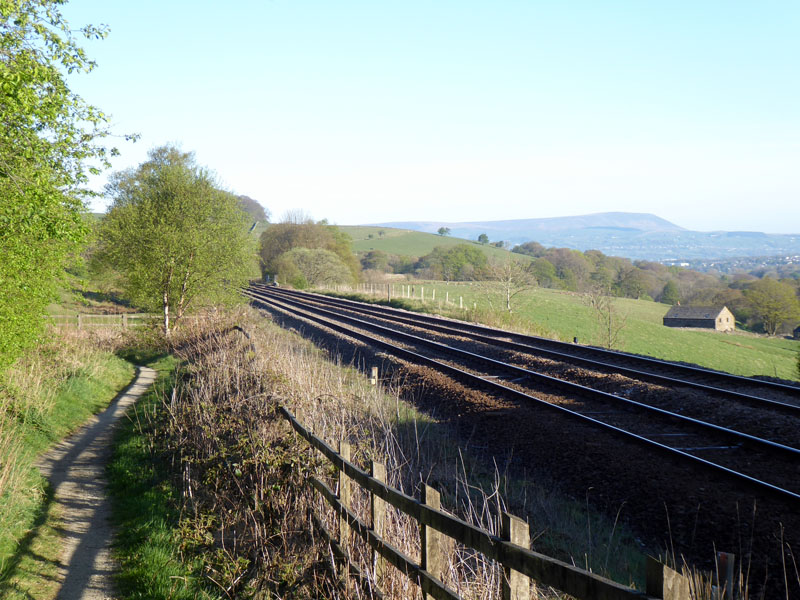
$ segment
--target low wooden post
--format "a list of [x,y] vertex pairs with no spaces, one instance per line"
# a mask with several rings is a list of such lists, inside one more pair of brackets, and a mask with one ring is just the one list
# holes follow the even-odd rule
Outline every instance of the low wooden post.
[[127,329],[128,327],[128,315],[125,313],[123,313],[122,316],[122,325],[123,329]]
[[717,584],[721,598],[725,598],[730,600],[734,600],[734,579],[735,553],[717,552],[717,561],[716,570]]
[[424,301],[424,286],[421,286],[421,296],[420,298],[423,303]]
[[[372,528],[376,536],[385,540],[386,502],[374,494],[371,494],[371,508]],[[373,549],[374,580],[380,590],[386,571],[386,562],[377,551]],[[371,466],[371,476],[383,484],[387,482],[386,466],[373,460]]]
[[432,293],[432,301],[434,301],[435,303],[436,290],[437,289],[433,288]]
[[[442,534],[427,525],[420,525],[421,552],[421,568],[440,581],[444,571],[446,558],[443,552],[443,543]],[[441,506],[440,493],[433,488],[424,484],[423,497],[422,501],[425,505],[438,510]],[[425,600],[433,600],[432,596],[425,594]]]
[[[515,570],[503,566],[502,593],[502,600],[530,600],[530,578]],[[507,513],[503,512],[501,516],[501,539],[530,550],[530,529],[527,523],[521,519]]]
[[377,385],[378,379],[378,367],[373,366],[371,369],[371,374],[370,383],[373,385]]
[[446,291],[445,304],[448,304],[449,302],[449,291]]
[[461,296],[459,296],[459,308],[462,309],[463,309],[463,297]]
[[647,595],[666,600],[691,600],[690,587],[688,578],[652,557],[648,556],[646,560],[646,586],[645,591]]
[[[339,500],[345,508],[351,509],[351,492],[350,481],[342,468],[339,473]],[[339,522],[339,542],[343,551],[347,554],[347,548],[349,544],[350,531],[350,527],[345,518],[340,517]],[[350,461],[351,457],[351,447],[349,443],[342,441],[339,444],[339,453],[345,461]]]
[[79,312],[77,315],[77,329],[81,329],[82,325],[82,316]]

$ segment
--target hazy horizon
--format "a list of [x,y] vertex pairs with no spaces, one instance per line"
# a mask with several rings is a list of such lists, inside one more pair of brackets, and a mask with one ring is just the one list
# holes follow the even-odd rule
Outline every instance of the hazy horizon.
[[652,213],[690,230],[792,233],[800,230],[800,108],[796,58],[800,53],[800,4],[781,0],[768,5],[680,2],[660,5],[619,2],[532,3],[504,0],[490,4],[460,1],[384,3],[345,2],[239,2],[223,8],[209,1],[114,3],[84,0],[63,6],[72,26],[105,23],[111,28],[108,39],[84,44],[99,66],[92,74],[69,77],[74,90],[112,116],[115,134],[141,133],[141,141],[133,146],[119,139],[122,156],[112,162],[117,170],[141,163],[150,148],[172,141],[195,153],[199,163],[215,171],[226,188],[260,201],[277,218],[293,208],[340,224],[413,220],[470,221],[554,217],[612,211]]

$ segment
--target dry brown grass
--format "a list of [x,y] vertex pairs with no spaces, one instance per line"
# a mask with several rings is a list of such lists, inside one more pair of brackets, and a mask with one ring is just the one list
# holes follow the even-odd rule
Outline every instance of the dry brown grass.
[[[174,336],[174,351],[188,364],[176,390],[165,402],[167,419],[162,430],[165,444],[181,474],[185,514],[204,531],[195,534],[196,550],[217,555],[209,575],[228,595],[275,594],[285,597],[360,597],[368,594],[362,585],[345,585],[329,575],[336,572],[331,555],[309,526],[310,509],[321,515],[329,531],[337,531],[334,516],[302,483],[310,473],[327,480],[335,488],[335,471],[307,448],[275,411],[283,404],[307,427],[334,447],[343,439],[353,446],[353,461],[367,470],[371,459],[386,464],[389,484],[417,498],[424,482],[442,492],[443,508],[496,535],[501,511],[507,510],[506,496],[525,496],[515,507],[542,502],[552,511],[552,500],[537,497],[520,482],[510,482],[501,468],[459,449],[447,430],[400,399],[401,381],[385,381],[374,387],[360,371],[329,357],[308,342],[271,324],[249,307],[227,315],[217,313],[183,328]],[[465,598],[498,599],[501,574],[497,564],[453,542],[444,582]],[[420,558],[419,524],[391,507],[387,518],[390,542],[415,560]],[[391,566],[380,586],[388,598],[410,598],[419,594],[411,582]],[[351,557],[366,576],[366,590],[376,587],[371,551],[356,540],[350,545]],[[369,497],[354,485],[354,511],[369,524]],[[554,597],[552,590],[537,590],[538,597]],[[250,337],[230,328],[240,324]],[[612,528],[609,542],[616,542]]]

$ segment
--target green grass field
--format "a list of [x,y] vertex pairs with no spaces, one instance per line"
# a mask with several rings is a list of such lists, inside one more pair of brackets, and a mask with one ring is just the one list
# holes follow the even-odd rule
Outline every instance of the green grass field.
[[[770,337],[741,332],[727,334],[701,330],[675,329],[662,326],[662,319],[670,306],[650,301],[619,298],[614,300],[615,307],[625,320],[618,349],[668,360],[686,362],[741,375],[761,375],[792,380],[798,380],[796,363],[800,341]],[[518,298],[514,319],[508,319],[499,292],[475,283],[418,282],[412,283],[417,306],[421,306],[419,298],[424,289],[426,310],[483,321],[494,325],[514,328],[567,341],[577,337],[580,344],[601,345],[601,337],[596,316],[580,294],[537,287]],[[401,284],[394,284],[394,297],[402,296]],[[463,301],[464,311],[459,311],[459,298]],[[447,296],[451,304],[444,305]]]
[[510,256],[517,257],[506,250],[490,245],[480,244],[474,241],[408,230],[368,226],[340,226],[339,228],[350,236],[353,241],[353,251],[358,252],[366,252],[372,250],[380,250],[390,254],[418,257],[428,254],[437,246],[449,247],[464,243],[473,244],[478,247],[489,257],[504,259]]

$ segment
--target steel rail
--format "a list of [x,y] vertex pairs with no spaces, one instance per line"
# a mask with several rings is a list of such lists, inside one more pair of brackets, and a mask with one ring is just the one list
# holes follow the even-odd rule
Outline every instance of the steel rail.
[[[310,308],[330,317],[352,323],[356,326],[375,331],[388,337],[393,337],[415,344],[420,344],[441,352],[445,352],[470,360],[478,361],[525,378],[529,378],[566,391],[600,400],[613,402],[640,411],[649,412],[703,429],[717,433],[759,449],[786,454],[800,460],[800,449],[789,446],[673,412],[613,394],[513,365],[469,351],[456,348],[411,334],[403,332],[317,307]],[[283,300],[301,308],[309,309],[302,302],[295,300]]]
[[[532,351],[561,360],[566,360],[591,366],[613,369],[622,373],[628,373],[641,378],[646,377],[666,382],[672,385],[676,384],[721,394],[747,402],[755,402],[779,410],[800,415],[800,406],[781,402],[696,382],[690,381],[579,356],[571,352],[562,352],[547,349],[535,344],[541,344],[575,351],[575,344],[491,328],[486,326],[407,311],[384,306],[317,294],[258,285],[275,293],[312,298],[317,301],[343,307],[348,306],[355,310],[418,326],[422,323],[434,330],[464,336],[469,336],[476,340],[528,353]],[[757,379],[628,353],[593,347],[577,346],[582,352],[652,365],[709,377],[737,385],[746,385],[772,389],[800,396],[800,387],[771,381]],[[531,341],[527,343],[508,341],[501,337]]]
[[[795,405],[718,387],[618,365],[562,352],[550,350],[469,331],[464,331],[441,323],[454,323],[451,321],[438,319],[432,323],[425,323],[425,328],[450,335],[465,337],[484,343],[528,354],[535,354],[556,360],[593,368],[604,368],[633,378],[671,386],[679,385],[730,398],[753,406],[764,407],[786,413],[800,416],[800,405]],[[290,293],[281,289],[280,294],[311,299],[318,302],[418,327],[422,325],[421,320],[391,311],[376,308],[372,305],[314,294]]]
[[[285,304],[285,299],[280,300],[270,297],[260,297],[248,291],[242,292],[256,303],[286,311],[310,320],[370,345],[381,347],[393,354],[430,367],[460,379],[501,392],[522,401],[531,402],[541,407],[547,408],[602,429],[626,439],[726,476],[744,485],[800,508],[800,494],[734,470],[675,448],[670,447],[632,432],[551,403],[498,382],[492,381],[412,351],[355,331],[298,307]],[[346,317],[342,320],[348,320],[352,318]]]

